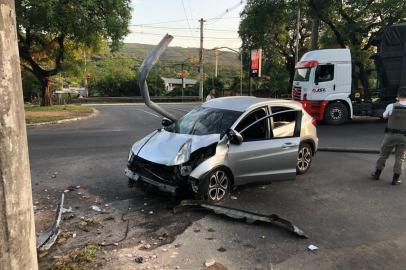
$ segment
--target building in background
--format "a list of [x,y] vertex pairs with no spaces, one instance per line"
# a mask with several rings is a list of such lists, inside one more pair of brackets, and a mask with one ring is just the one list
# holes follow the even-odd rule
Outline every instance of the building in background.
[[[162,79],[164,82],[166,92],[170,92],[174,90],[176,88],[181,88],[182,86],[182,79],[174,78],[162,78]],[[183,79],[183,82],[184,88],[194,86],[197,82],[197,80],[191,79]]]

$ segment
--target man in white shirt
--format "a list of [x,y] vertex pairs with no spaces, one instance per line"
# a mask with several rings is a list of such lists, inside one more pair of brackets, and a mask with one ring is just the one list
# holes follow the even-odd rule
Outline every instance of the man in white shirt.
[[379,180],[380,175],[385,166],[387,160],[394,148],[395,150],[395,161],[393,171],[393,176],[392,185],[397,185],[401,184],[400,176],[402,173],[405,159],[406,149],[406,87],[401,87],[398,92],[398,103],[389,104],[383,114],[383,118],[388,119],[387,125],[384,138],[382,142],[380,156],[376,163],[376,169],[372,176],[374,180]]
[[214,99],[215,99],[215,89],[211,89],[208,96],[206,98],[206,102],[211,100]]

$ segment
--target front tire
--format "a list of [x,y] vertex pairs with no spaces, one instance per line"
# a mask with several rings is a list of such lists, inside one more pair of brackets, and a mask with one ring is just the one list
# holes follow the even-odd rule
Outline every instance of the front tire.
[[306,173],[310,168],[312,162],[313,154],[313,150],[309,143],[303,143],[301,144],[300,145],[297,160],[297,164],[296,169],[297,175],[301,175]]
[[347,107],[341,102],[334,102],[330,104],[326,107],[325,114],[325,122],[330,125],[339,125],[345,123],[348,119],[348,112],[349,114]]
[[212,203],[218,203],[222,201],[228,197],[230,193],[231,187],[231,179],[227,172],[224,169],[220,168],[212,171],[206,175],[199,188],[199,192],[198,193],[200,198]]

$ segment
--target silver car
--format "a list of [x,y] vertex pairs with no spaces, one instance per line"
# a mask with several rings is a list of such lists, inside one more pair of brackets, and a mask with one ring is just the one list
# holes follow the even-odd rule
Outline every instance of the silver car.
[[162,122],[163,127],[151,133],[135,143],[130,152],[125,173],[128,177],[131,185],[138,181],[143,181],[158,187],[162,190],[175,193],[180,190],[192,191],[200,198],[213,202],[218,202],[226,198],[233,187],[250,183],[268,183],[272,181],[294,179],[297,174],[304,174],[309,170],[314,155],[317,150],[318,142],[315,120],[303,110],[301,104],[295,101],[249,97],[229,97],[215,99],[202,104],[174,122],[164,118]]

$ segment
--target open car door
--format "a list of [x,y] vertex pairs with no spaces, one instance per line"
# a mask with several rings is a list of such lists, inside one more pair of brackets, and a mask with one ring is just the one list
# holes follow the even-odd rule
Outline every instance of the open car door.
[[[267,113],[265,116],[261,117],[245,127],[241,128],[240,124],[244,122],[245,119],[249,119],[251,114],[258,114],[258,110],[255,110],[242,119],[236,126],[236,131],[242,135],[243,139],[242,144],[230,144],[226,162],[232,171],[236,185],[240,185],[249,183],[268,182],[279,180],[287,180],[296,178],[296,168],[298,153],[300,142],[300,136],[302,117],[302,110],[289,110],[278,112],[271,114]],[[269,122],[270,117],[285,113],[294,114],[295,118],[294,130],[289,136],[283,137],[274,137]],[[256,132],[263,132],[264,129],[268,129],[262,134],[256,134]]]

